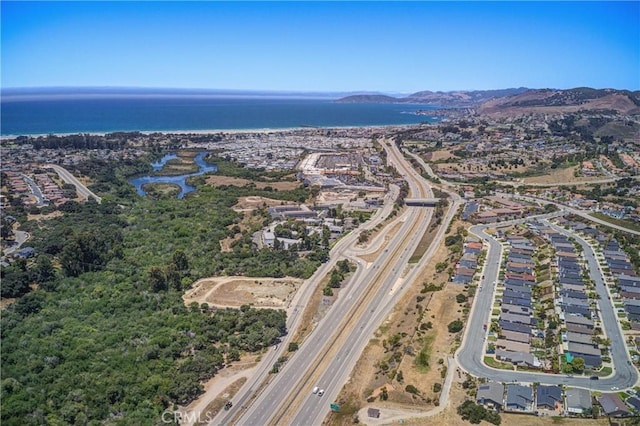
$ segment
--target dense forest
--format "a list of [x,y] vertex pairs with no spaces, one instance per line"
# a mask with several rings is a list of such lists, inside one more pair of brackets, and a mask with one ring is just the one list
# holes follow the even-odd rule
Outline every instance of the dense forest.
[[[249,242],[251,229],[245,230],[229,252],[221,251],[219,240],[237,234],[241,216],[230,208],[240,196],[263,195],[282,200],[302,200],[310,194],[305,188],[265,193],[251,186],[216,188],[204,184],[204,176],[192,180],[199,189],[182,200],[171,198],[152,199],[139,197],[125,179],[133,172],[145,170],[146,165],[134,162],[114,164],[94,161],[72,172],[92,176],[92,189],[104,197],[102,204],[69,202],[61,207],[62,215],[44,220],[27,221],[24,212],[15,212],[24,230],[30,231],[37,256],[2,269],[3,296],[19,297],[1,312],[2,425],[71,424],[156,424],[162,411],[189,402],[202,392],[201,381],[214,375],[224,364],[237,360],[244,351],[255,352],[278,342],[286,332],[286,312],[248,307],[211,312],[194,304],[186,308],[181,297],[185,288],[201,277],[230,274],[309,277],[328,255],[320,237],[313,241],[312,252],[303,257],[294,251],[257,249]],[[255,212],[264,222],[269,220],[265,208]]]

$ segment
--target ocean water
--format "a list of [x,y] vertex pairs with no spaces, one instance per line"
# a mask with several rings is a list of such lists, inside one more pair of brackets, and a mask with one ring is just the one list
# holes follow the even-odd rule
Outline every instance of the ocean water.
[[59,99],[37,100],[1,100],[0,135],[12,135],[59,134],[68,133],[100,133],[120,131],[165,131],[245,129],[272,129],[308,126],[327,127],[341,127],[414,124],[436,120],[427,116],[414,114],[418,110],[436,109],[432,106],[415,104],[388,104],[338,103],[324,99],[205,98],[183,97],[155,97],[147,98]]

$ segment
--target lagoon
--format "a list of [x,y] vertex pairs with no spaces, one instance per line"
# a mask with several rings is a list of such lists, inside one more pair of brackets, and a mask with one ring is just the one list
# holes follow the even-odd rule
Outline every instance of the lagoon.
[[[199,166],[199,171],[194,173],[175,176],[142,176],[130,179],[128,182],[135,186],[138,194],[144,196],[148,194],[144,191],[143,186],[147,184],[156,183],[174,184],[180,187],[180,191],[177,198],[182,199],[186,194],[195,190],[196,188],[186,183],[187,178],[217,171],[217,166],[206,162],[203,158],[209,153],[205,152],[200,152],[194,159],[195,164]],[[151,164],[154,171],[158,171],[162,169],[168,161],[179,158],[175,153],[169,153],[157,162]]]

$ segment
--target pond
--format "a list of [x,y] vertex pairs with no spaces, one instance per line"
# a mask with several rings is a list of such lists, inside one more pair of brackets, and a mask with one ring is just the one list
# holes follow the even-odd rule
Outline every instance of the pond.
[[[138,194],[143,196],[147,195],[143,188],[145,184],[159,183],[172,184],[180,187],[180,191],[177,198],[182,199],[188,193],[194,191],[196,188],[186,183],[188,177],[196,176],[211,172],[217,172],[217,166],[206,162],[204,159],[208,152],[200,152],[194,159],[195,164],[199,166],[199,171],[194,173],[174,176],[142,176],[129,179],[129,183],[135,186]],[[157,162],[151,164],[154,171],[158,171],[162,169],[167,162],[178,157],[175,153],[169,153]]]

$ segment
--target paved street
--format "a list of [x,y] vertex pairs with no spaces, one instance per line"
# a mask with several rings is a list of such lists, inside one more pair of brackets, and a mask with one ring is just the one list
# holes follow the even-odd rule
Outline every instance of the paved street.
[[73,184],[76,188],[78,195],[86,199],[90,197],[94,198],[100,204],[102,199],[90,190],[83,184],[74,176],[64,168],[60,166],[52,164],[47,164],[46,167],[53,168],[56,172],[66,183]]

